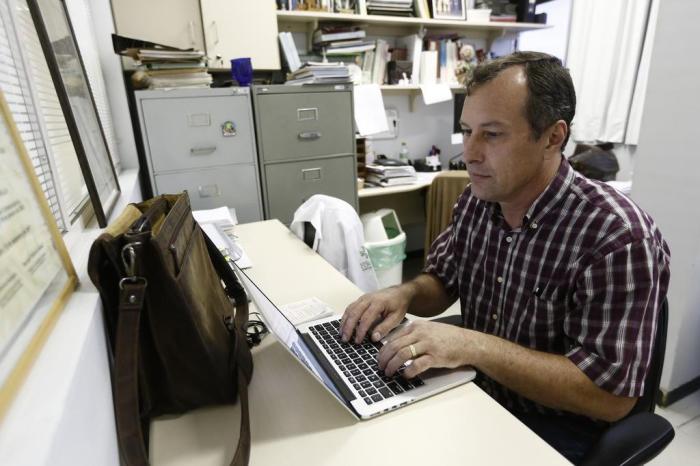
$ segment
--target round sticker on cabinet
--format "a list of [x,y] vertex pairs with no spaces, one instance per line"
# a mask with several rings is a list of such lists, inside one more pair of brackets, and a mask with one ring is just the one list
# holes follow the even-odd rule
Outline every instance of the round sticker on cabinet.
[[231,137],[236,135],[237,133],[235,124],[231,121],[227,121],[222,124],[222,135],[225,137]]

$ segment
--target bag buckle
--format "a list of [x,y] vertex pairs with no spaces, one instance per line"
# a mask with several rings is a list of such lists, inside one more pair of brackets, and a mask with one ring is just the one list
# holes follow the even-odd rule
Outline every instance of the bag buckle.
[[141,245],[142,243],[138,241],[128,243],[121,248],[121,257],[125,271],[127,276],[123,278],[119,281],[119,288],[123,289],[124,283],[141,283],[145,286],[147,286],[147,281],[145,277],[135,276],[136,262],[136,254],[135,247]]
[[122,291],[124,287],[124,283],[131,283],[135,284],[137,283],[141,283],[144,285],[142,286],[147,286],[147,282],[146,278],[142,277],[125,277],[119,280],[119,287]]

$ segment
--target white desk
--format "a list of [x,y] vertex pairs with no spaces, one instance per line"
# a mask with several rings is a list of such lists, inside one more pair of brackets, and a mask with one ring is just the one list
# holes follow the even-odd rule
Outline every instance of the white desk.
[[416,173],[417,181],[410,184],[386,187],[369,187],[363,188],[358,191],[358,197],[361,199],[378,196],[400,193],[420,190],[429,187],[432,181],[440,172],[420,172]]
[[[368,421],[358,422],[348,413],[270,336],[253,351],[255,364],[253,380],[249,388],[252,438],[251,465],[427,465],[534,464],[541,465],[568,464],[565,459],[472,383],[468,384]],[[274,302],[283,304],[316,295],[340,312],[360,294],[360,290],[308,248],[277,220],[240,225],[236,232],[253,262],[252,277]],[[154,422],[151,432],[151,460],[154,465],[227,465],[232,457],[238,434],[239,406],[235,405],[197,410],[181,417]]]

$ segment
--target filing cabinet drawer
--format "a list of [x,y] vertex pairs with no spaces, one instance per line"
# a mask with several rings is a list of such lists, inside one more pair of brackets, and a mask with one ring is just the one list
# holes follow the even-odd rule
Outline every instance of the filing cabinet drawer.
[[[249,95],[227,95],[229,96],[165,98],[145,99],[141,100],[143,119],[147,122],[144,143],[147,147],[152,172],[156,173],[231,164],[252,162],[255,156],[250,99]],[[233,123],[233,128],[224,126],[229,122]]]
[[266,165],[265,169],[266,175],[268,218],[276,218],[287,225],[292,222],[294,212],[302,203],[314,194],[324,194],[342,199],[357,209],[356,180],[356,169],[354,157],[349,156],[311,161],[279,163]]
[[266,162],[338,154],[354,154],[354,130],[352,118],[352,94],[348,92],[303,92],[305,93],[259,94],[256,100],[259,126],[258,132],[261,149]]
[[176,193],[187,189],[193,210],[215,208],[224,206],[235,208],[239,223],[244,223],[262,220],[261,207],[259,203],[258,186],[256,181],[257,175],[254,165],[243,164],[232,166],[184,172],[155,175],[155,194]]

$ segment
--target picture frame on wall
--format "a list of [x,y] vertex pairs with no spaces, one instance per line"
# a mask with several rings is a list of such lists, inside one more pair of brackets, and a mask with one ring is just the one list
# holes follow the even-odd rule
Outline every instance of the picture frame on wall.
[[466,15],[465,0],[432,0],[432,11],[434,19],[465,20],[466,20]]
[[79,162],[96,218],[100,227],[107,227],[107,218],[119,195],[120,189],[117,177],[82,59],[64,0],[27,0],[27,2],[58,97]]
[[79,281],[54,218],[2,92],[0,92],[0,210],[2,217],[0,224],[0,422],[3,419],[67,301]]

